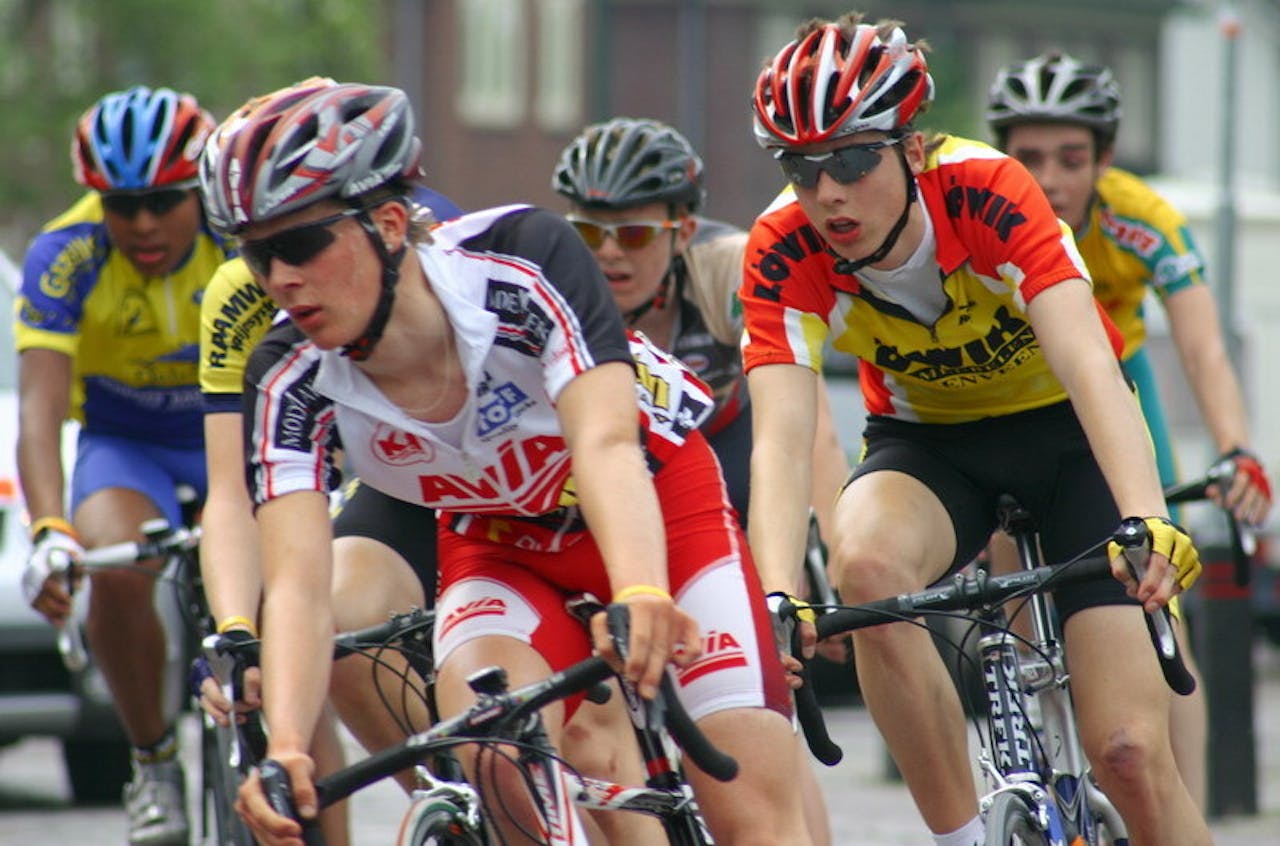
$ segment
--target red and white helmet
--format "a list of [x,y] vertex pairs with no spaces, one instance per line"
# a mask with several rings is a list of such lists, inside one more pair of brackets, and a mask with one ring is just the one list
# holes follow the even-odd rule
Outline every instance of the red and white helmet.
[[199,173],[211,224],[233,235],[250,224],[282,216],[327,198],[350,200],[398,178],[412,179],[418,175],[421,144],[414,134],[414,119],[407,95],[397,88],[360,84],[339,84],[328,78],[312,78],[250,101],[219,126],[206,147]]
[[753,101],[755,137],[764,148],[805,146],[864,131],[896,132],[908,126],[919,111],[933,99],[934,88],[922,47],[910,42],[900,27],[828,23],[787,44],[763,70],[756,81]]

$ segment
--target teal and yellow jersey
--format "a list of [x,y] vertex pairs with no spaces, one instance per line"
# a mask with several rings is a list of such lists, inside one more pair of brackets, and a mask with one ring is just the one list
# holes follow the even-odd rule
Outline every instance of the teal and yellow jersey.
[[1162,299],[1190,285],[1203,284],[1203,260],[1194,243],[1183,215],[1135,175],[1116,168],[1108,168],[1096,183],[1096,197],[1083,230],[1076,233],[1077,245],[1093,279],[1095,296],[1123,334],[1124,344],[1123,358],[1127,360],[1144,344],[1146,336],[1142,307],[1148,286]]
[[73,361],[72,415],[87,431],[133,438],[176,447],[197,447],[203,444],[201,402],[197,373],[200,301],[211,275],[235,252],[206,226],[198,232],[189,256],[170,274],[162,278],[143,276],[126,256],[112,248],[105,226],[100,196],[95,192],[85,196],[36,236],[25,258],[22,287],[16,304],[15,333],[17,350],[48,349],[67,354]]

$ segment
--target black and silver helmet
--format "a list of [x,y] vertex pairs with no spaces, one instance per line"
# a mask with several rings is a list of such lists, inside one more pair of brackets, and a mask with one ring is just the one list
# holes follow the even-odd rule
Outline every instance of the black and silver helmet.
[[589,126],[563,150],[553,175],[552,188],[578,205],[589,208],[620,209],[658,202],[686,206],[690,212],[697,210],[704,198],[702,183],[703,164],[689,142],[676,130],[656,120],[620,117]]

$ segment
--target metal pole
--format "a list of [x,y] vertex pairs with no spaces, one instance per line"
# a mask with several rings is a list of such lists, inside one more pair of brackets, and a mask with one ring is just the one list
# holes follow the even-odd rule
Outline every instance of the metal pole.
[[678,33],[678,65],[680,72],[680,82],[677,92],[677,114],[678,126],[694,149],[704,153],[707,133],[706,118],[707,104],[706,89],[707,15],[705,0],[687,0],[680,8],[680,23]]
[[1222,321],[1228,336],[1233,362],[1238,366],[1236,345],[1230,342],[1235,336],[1234,294],[1236,222],[1235,149],[1237,110],[1239,17],[1232,3],[1228,2],[1222,6],[1219,18],[1219,26],[1223,37],[1222,102],[1219,160],[1219,204],[1217,220],[1216,259],[1217,264],[1212,275],[1217,281],[1218,298]]
[[612,0],[595,0],[591,28],[591,42],[594,46],[589,72],[588,94],[590,121],[603,121],[613,115],[612,88],[614,77],[613,37],[614,19]]
[[[1200,590],[1204,600],[1201,618],[1194,625],[1195,653],[1199,655],[1208,716],[1206,771],[1208,817],[1215,818],[1235,814],[1258,814],[1255,720],[1253,703],[1254,677],[1252,658],[1254,628],[1249,587],[1235,586],[1230,551],[1221,546],[1203,549],[1204,570]],[[1235,145],[1237,134],[1237,69],[1240,20],[1231,2],[1222,5],[1219,22],[1223,40],[1223,83],[1216,265],[1209,276],[1217,280],[1218,301],[1229,355],[1239,373],[1241,358],[1234,299],[1236,222]]]

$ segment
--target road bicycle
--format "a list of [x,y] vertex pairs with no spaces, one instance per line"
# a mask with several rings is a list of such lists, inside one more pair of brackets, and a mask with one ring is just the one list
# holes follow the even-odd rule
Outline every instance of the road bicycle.
[[[80,576],[104,569],[126,569],[146,574],[170,589],[155,596],[166,629],[166,713],[174,716],[191,707],[186,696],[189,669],[203,642],[214,634],[214,627],[203,593],[198,554],[201,533],[196,517],[199,507],[193,492],[178,491],[183,508],[183,525],[171,526],[163,517],[148,521],[139,528],[145,540],[124,542],[87,550],[78,562],[65,562],[62,568],[73,585]],[[232,807],[235,789],[251,762],[260,759],[266,745],[253,719],[233,729],[218,726],[207,714],[200,712],[200,842],[228,846],[255,846],[251,835]],[[67,667],[78,672],[89,665],[91,657],[84,640],[79,615],[74,614],[58,635],[58,649]],[[241,674],[227,673],[229,696],[240,692]],[[161,558],[164,562],[159,570],[140,566],[140,562]],[[254,755],[245,745],[251,744],[260,750]],[[84,590],[72,595],[81,599]]]
[[[1023,569],[1006,575],[990,575],[984,569],[959,574],[926,590],[854,606],[816,606],[819,638],[894,621],[912,621],[929,614],[964,615],[977,631],[977,672],[985,691],[985,725],[975,716],[979,738],[978,765],[989,787],[978,805],[986,826],[988,846],[1015,844],[1127,844],[1126,830],[1113,804],[1094,783],[1076,731],[1063,645],[1047,592],[1062,586],[1112,577],[1105,555],[1096,555],[1105,543],[1072,561],[1052,566],[1043,565],[1032,518],[1011,499],[1003,497],[998,508],[999,525],[1013,537]],[[1165,679],[1177,693],[1190,693],[1196,684],[1183,665],[1166,608],[1146,618]],[[830,766],[838,763],[843,753],[827,734],[821,711],[808,683],[797,692],[798,716],[814,756]],[[1230,468],[1216,467],[1203,479],[1165,491],[1170,503],[1205,499],[1207,487],[1227,478]],[[1137,522],[1119,539],[1139,578],[1149,545],[1144,523]],[[1033,636],[1024,640],[1009,630],[1009,602],[1018,601],[1013,616],[1028,608]],[[785,600],[778,611],[786,624],[794,627],[797,609]],[[1228,513],[1234,539],[1244,537]],[[962,660],[968,653],[963,644],[953,644]],[[1243,553],[1246,541],[1236,546]]]
[[[514,755],[527,777],[540,817],[538,831],[529,834],[541,843],[565,844],[562,832],[569,831],[568,803],[594,810],[639,812],[662,820],[670,842],[679,846],[703,846],[712,842],[701,823],[692,795],[667,750],[662,736],[666,731],[687,757],[712,776],[726,782],[736,776],[737,762],[712,746],[678,702],[670,677],[664,677],[657,700],[643,702],[624,682],[621,686],[643,717],[636,729],[652,742],[641,745],[650,777],[644,786],[619,785],[579,775],[553,751],[538,713],[543,706],[585,691],[594,702],[606,701],[613,688],[604,684],[616,677],[609,664],[594,656],[538,682],[509,691],[505,671],[496,666],[482,670],[467,680],[478,699],[468,710],[317,781],[321,808],[341,800],[362,788],[413,765],[424,780],[401,824],[397,843],[401,846],[485,846],[501,842],[486,824],[486,818],[501,812],[500,797],[488,797],[454,773],[424,772],[421,763],[464,744],[480,743],[502,755]],[[258,768],[268,797],[279,813],[296,819],[286,772],[269,759]],[[625,607],[609,605],[606,613],[616,646],[626,643]],[[315,825],[305,826],[307,843],[321,843]]]

